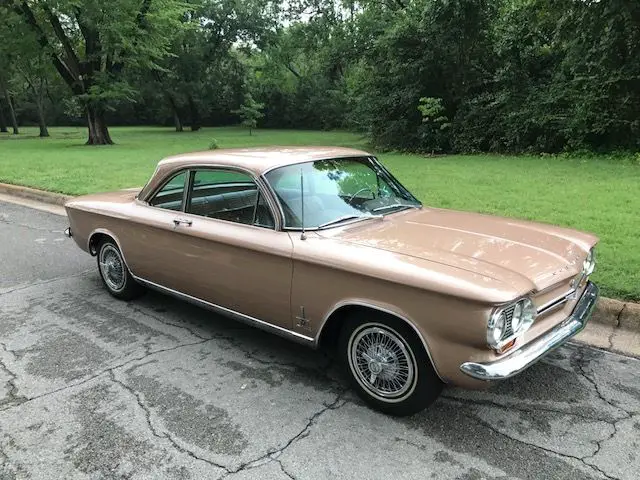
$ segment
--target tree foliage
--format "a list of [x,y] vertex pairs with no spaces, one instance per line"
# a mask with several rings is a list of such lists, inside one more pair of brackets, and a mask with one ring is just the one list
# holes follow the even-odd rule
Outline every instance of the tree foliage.
[[[84,110],[91,131],[90,142],[109,141],[105,122],[174,124],[176,129],[241,122],[250,117],[252,126],[291,128],[348,128],[364,132],[377,147],[428,152],[611,150],[640,148],[640,3],[620,0],[294,0],[285,3],[268,0],[97,0],[0,0],[9,23],[32,33],[9,39],[14,28],[0,28],[0,84],[7,86],[4,96],[21,105],[37,104],[33,79],[44,79],[51,89],[53,67],[72,93],[72,100],[44,103],[55,121],[77,121],[58,106],[67,105],[66,112]],[[16,107],[17,117],[34,116],[37,109]],[[0,117],[9,118],[6,104],[0,111]],[[33,61],[21,62],[12,50]]]
[[48,55],[53,66],[86,112],[89,129],[88,144],[99,144],[112,143],[104,118],[105,111],[121,101],[133,101],[134,89],[127,81],[124,72],[130,69],[157,70],[159,61],[168,55],[172,37],[181,27],[180,16],[184,13],[185,5],[175,0],[111,0],[107,2],[92,0],[43,0],[35,2],[12,0],[3,0],[3,7],[9,8],[19,16],[35,37],[42,53]]
[[252,129],[256,129],[258,120],[265,115],[261,112],[264,108],[264,104],[255,101],[255,100],[249,91],[244,96],[244,101],[238,110],[233,113],[237,113],[241,120],[241,124],[245,127],[249,129],[249,134],[252,135]]

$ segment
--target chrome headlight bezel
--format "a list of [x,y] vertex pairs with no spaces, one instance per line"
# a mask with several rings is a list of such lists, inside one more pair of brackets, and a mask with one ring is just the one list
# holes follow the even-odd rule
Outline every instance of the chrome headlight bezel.
[[489,319],[487,329],[487,344],[494,349],[499,349],[505,345],[526,332],[534,322],[537,315],[537,311],[530,297],[523,297],[508,304],[495,308]]
[[594,272],[596,264],[596,253],[595,247],[590,249],[583,263],[583,273],[587,276],[591,275]]
[[578,275],[573,279],[571,283],[571,288],[578,289],[585,285],[590,275],[594,272],[596,264],[596,257],[595,246],[589,250],[583,262],[582,269]]

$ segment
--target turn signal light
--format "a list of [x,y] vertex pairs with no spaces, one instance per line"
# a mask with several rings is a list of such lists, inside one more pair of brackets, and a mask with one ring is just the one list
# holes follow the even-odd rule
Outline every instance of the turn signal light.
[[517,342],[517,341],[516,337],[501,347],[495,350],[498,354],[502,354],[506,352],[515,346]]

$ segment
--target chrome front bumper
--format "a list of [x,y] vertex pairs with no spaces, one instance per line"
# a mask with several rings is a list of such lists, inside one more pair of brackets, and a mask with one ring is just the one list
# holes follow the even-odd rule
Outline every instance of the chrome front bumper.
[[596,304],[599,294],[599,288],[594,284],[589,282],[577,303],[571,315],[560,324],[514,352],[494,361],[486,363],[467,362],[459,366],[462,372],[474,378],[482,380],[497,380],[509,378],[519,373],[584,329]]

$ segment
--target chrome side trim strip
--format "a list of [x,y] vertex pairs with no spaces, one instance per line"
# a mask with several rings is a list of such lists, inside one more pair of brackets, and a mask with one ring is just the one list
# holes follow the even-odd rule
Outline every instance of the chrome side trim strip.
[[537,308],[537,314],[539,315],[545,313],[547,310],[554,309],[562,305],[568,301],[570,296],[576,292],[575,288],[570,289],[570,290]]
[[499,380],[509,378],[521,372],[561,345],[584,329],[595,307],[599,294],[599,288],[594,284],[589,282],[571,315],[550,330],[516,350],[495,361],[485,363],[469,362],[464,363],[460,366],[460,370],[471,377],[482,380]]
[[135,280],[148,287],[159,291],[208,309],[236,320],[251,326],[254,326],[263,330],[308,346],[315,346],[314,338],[274,325],[259,319],[236,311],[189,295],[141,278],[132,274]]
[[321,335],[328,319],[339,309],[346,306],[360,306],[370,308],[385,313],[401,320],[411,327],[414,331],[423,345],[434,370],[437,376],[445,383],[447,383],[444,378],[440,376],[435,364],[430,350],[426,341],[421,333],[411,321],[395,312],[376,305],[361,301],[345,301],[337,304],[334,307],[323,319],[314,340],[314,347],[318,348]]

